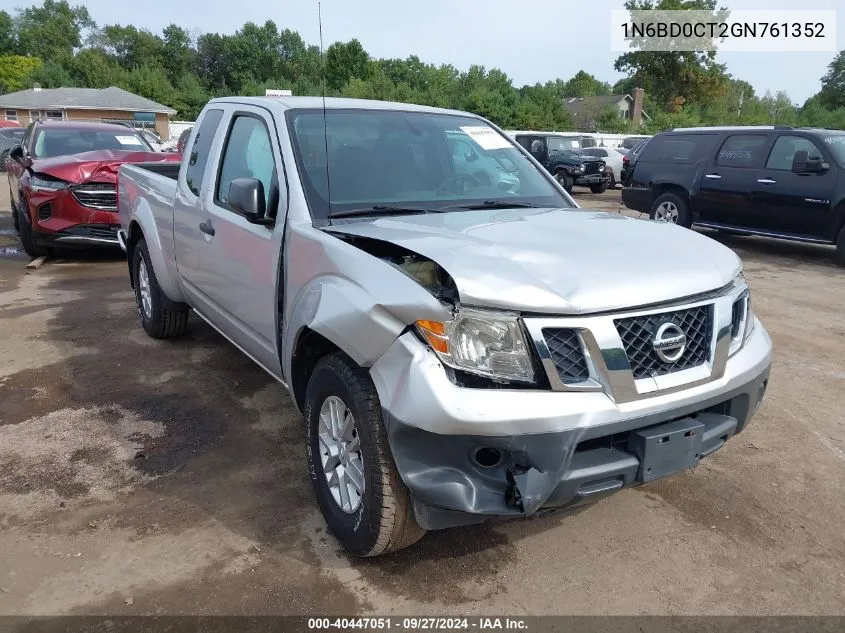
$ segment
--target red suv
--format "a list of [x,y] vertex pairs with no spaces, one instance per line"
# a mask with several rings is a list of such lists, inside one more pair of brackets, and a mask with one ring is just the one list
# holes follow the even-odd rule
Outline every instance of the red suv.
[[119,166],[126,162],[181,161],[181,154],[154,152],[142,135],[131,127],[118,124],[43,120],[30,125],[19,145],[10,151],[7,165],[14,223],[27,254],[33,257],[48,254],[53,247],[118,247],[117,232],[119,225],[116,184]]

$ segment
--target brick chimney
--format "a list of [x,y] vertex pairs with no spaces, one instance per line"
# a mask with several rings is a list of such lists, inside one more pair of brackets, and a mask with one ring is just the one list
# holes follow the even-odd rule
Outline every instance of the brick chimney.
[[635,126],[639,126],[642,122],[642,117],[644,93],[644,89],[639,87],[633,89],[632,93],[633,101],[633,107],[631,117],[632,121]]

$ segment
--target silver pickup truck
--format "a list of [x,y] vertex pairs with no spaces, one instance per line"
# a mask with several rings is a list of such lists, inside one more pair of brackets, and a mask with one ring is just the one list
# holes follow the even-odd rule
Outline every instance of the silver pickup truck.
[[209,101],[192,131],[182,165],[123,165],[119,175],[120,233],[143,328],[155,339],[182,335],[192,309],[281,383],[303,416],[309,472],[319,507],[330,529],[351,553],[370,557],[407,547],[429,530],[571,508],[691,467],[745,428],[762,402],[769,375],[772,342],[753,312],[739,258],[714,240],[681,227],[581,209],[531,156],[486,120],[467,113],[410,105],[341,99],[232,97]]

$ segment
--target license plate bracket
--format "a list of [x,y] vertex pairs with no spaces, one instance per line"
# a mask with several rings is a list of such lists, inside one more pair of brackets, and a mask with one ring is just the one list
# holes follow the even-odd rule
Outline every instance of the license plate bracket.
[[644,483],[696,466],[701,456],[705,426],[691,417],[678,420],[635,432],[629,437],[628,450],[639,458],[640,464],[637,480]]

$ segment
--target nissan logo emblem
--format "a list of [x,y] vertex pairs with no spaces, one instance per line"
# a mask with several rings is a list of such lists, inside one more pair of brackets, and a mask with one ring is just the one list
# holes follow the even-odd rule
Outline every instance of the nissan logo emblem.
[[671,322],[666,322],[659,326],[652,342],[652,346],[659,359],[667,363],[673,363],[680,359],[685,352],[687,340],[686,336],[679,326]]

